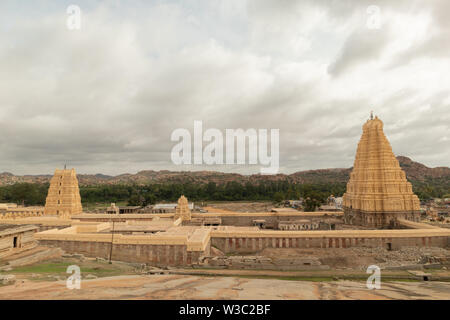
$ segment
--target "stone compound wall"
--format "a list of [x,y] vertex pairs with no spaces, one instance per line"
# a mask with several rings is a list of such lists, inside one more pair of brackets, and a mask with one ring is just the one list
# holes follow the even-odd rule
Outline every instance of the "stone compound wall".
[[315,257],[295,257],[280,259],[274,259],[263,256],[217,256],[212,258],[208,258],[203,261],[207,264],[209,268],[220,269],[230,268],[256,270],[279,270],[283,271],[298,270],[308,270],[315,269],[327,270],[331,267],[322,264],[319,259]]
[[417,237],[375,237],[371,238],[357,237],[291,237],[278,237],[274,236],[268,237],[216,237],[212,236],[210,244],[225,253],[239,253],[254,254],[266,248],[338,248],[361,247],[381,247],[395,249],[405,246],[434,247],[447,247],[449,244],[449,236]]
[[[203,257],[210,255],[210,247],[213,246],[225,253],[236,253],[244,255],[254,255],[266,248],[321,248],[325,249],[359,247],[381,247],[394,250],[405,246],[428,247],[449,247],[450,230],[438,228],[423,229],[381,230],[345,230],[323,231],[288,231],[260,230],[249,228],[230,227],[214,228],[204,228],[180,227],[169,232],[163,232],[153,235],[131,235],[115,234],[114,239],[112,259],[130,262],[146,263],[150,265],[183,266],[201,264]],[[108,224],[95,224],[77,225],[60,230],[55,229],[37,233],[36,237],[42,245],[59,247],[69,253],[79,253],[92,257],[98,257],[109,259],[112,238],[111,234],[104,234],[99,231]],[[423,227],[416,223],[417,227]]]
[[295,221],[305,219],[311,220],[312,222],[317,223],[331,217],[342,216],[342,212],[331,212],[328,214],[319,213],[315,212],[308,213],[304,212],[300,213],[287,214],[267,213],[259,213],[261,214],[253,213],[227,214],[214,213],[200,214],[193,214],[192,217],[217,217],[221,219],[221,226],[253,226],[253,220],[265,220],[265,224],[267,227],[277,229],[280,221]]
[[344,221],[349,224],[356,225],[363,225],[369,227],[376,228],[380,228],[384,227],[389,226],[397,227],[399,219],[406,220],[416,222],[420,222],[420,211],[396,212],[366,212],[356,209],[344,208]]
[[[297,236],[270,236],[264,235],[258,236],[219,236],[212,234],[210,240],[203,251],[189,251],[186,245],[152,244],[114,244],[112,254],[112,260],[142,263],[157,266],[187,266],[200,263],[202,257],[210,255],[210,249],[211,245],[226,253],[255,254],[266,248],[331,248],[368,247],[382,247],[395,250],[405,246],[432,247],[450,247],[450,236],[401,237],[306,237],[301,235]],[[58,240],[47,240],[43,239],[39,241],[41,245],[59,247],[69,253],[79,253],[91,257],[98,257],[109,259],[111,247],[111,242]]]
[[[209,255],[210,244],[209,243],[204,251],[187,251],[186,245],[160,245],[138,244],[114,244],[112,251],[112,260],[141,263],[157,266],[185,266],[198,263],[200,256]],[[65,240],[40,240],[40,245],[58,247],[69,253],[78,253],[90,257],[100,257],[105,259],[109,259],[111,250],[111,243],[103,242],[75,241]]]
[[[211,245],[226,253],[255,254],[266,248],[338,248],[361,247],[379,247],[390,248],[394,250],[406,246],[433,247],[450,247],[450,238],[446,236],[416,237],[387,237],[383,238],[345,237],[332,237],[328,238],[318,237],[277,237],[273,236],[249,237],[219,237],[212,235],[204,251],[188,251],[186,245],[164,245],[142,244],[114,244],[112,254],[112,260],[142,263],[157,266],[187,266],[200,263],[202,257],[210,255],[210,249]],[[111,243],[105,242],[75,241],[65,240],[40,240],[40,245],[58,247],[69,253],[79,253],[89,257],[98,257],[109,259],[111,247]]]
[[[279,221],[294,221],[304,219],[308,219],[315,223],[331,218],[344,216],[342,212],[328,212],[327,214],[315,212],[308,213],[302,212],[303,213],[283,214],[267,212],[265,213],[241,213],[237,214],[215,213],[192,213],[192,219],[220,219],[221,221],[220,225],[225,226],[243,226],[241,227],[253,226],[253,220],[265,220],[267,228],[278,228]],[[138,221],[153,221],[156,219],[173,219],[174,214],[97,214],[83,214],[72,216],[72,218],[83,222],[109,222],[113,221],[117,222]],[[182,225],[196,225],[186,220]]]
[[72,219],[81,221],[82,222],[109,222],[113,221],[116,222],[139,221],[143,222],[146,221],[151,221],[162,218],[165,219],[172,219],[174,215],[172,214],[118,214],[120,215],[114,214],[82,214],[80,215],[76,215],[72,216]]

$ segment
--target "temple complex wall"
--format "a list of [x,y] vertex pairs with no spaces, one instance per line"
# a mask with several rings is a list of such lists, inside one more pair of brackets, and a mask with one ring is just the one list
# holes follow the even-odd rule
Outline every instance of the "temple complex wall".
[[0,220],[9,219],[17,219],[31,217],[39,217],[44,215],[44,207],[34,206],[30,207],[26,207],[14,205],[9,207],[7,206],[0,208]]
[[386,212],[368,212],[355,209],[344,208],[344,222],[353,225],[363,225],[367,227],[377,228],[390,227],[397,227],[399,219],[412,221],[413,222],[420,222],[420,211],[408,211]]
[[414,237],[410,236],[398,237],[357,237],[353,236],[341,237],[336,236],[322,237],[288,236],[283,236],[247,236],[235,237],[231,236],[219,237],[212,236],[211,241],[211,245],[226,253],[237,253],[254,254],[266,248],[331,248],[370,247],[381,247],[394,250],[406,246],[429,247],[448,247],[450,243],[450,237],[446,236],[430,236]]
[[117,222],[138,221],[150,221],[154,220],[158,218],[173,218],[174,214],[118,214],[120,215],[114,214],[82,214],[78,215],[75,215],[71,218],[84,222],[92,221],[93,222],[108,222],[113,221]]
[[[187,245],[165,244],[145,244],[131,243],[125,244],[113,243],[112,260],[142,263],[157,266],[186,266],[199,263],[201,257],[210,255],[210,247],[213,246],[225,253],[255,254],[267,248],[277,248],[281,249],[288,248],[326,248],[324,249],[359,247],[380,247],[395,250],[405,246],[430,247],[440,247],[444,248],[450,246],[450,237],[445,235],[413,236],[406,235],[401,237],[353,236],[337,236],[317,237],[301,235],[268,235],[263,234],[259,236],[251,235],[245,236],[221,235],[223,236],[212,235],[204,249],[197,251],[188,250]],[[90,257],[98,257],[109,259],[111,247],[111,242],[60,240],[54,240],[39,240],[41,245],[58,247],[69,253],[78,253]]]
[[[156,266],[185,266],[190,265],[199,261],[200,256],[209,255],[209,243],[205,251],[188,251],[186,245],[162,245],[140,244],[114,244],[112,251],[112,260],[140,263],[144,263]],[[52,246],[62,248],[65,252],[82,254],[88,257],[97,257],[109,259],[111,250],[111,243],[105,242],[75,241],[65,240],[40,240],[40,244],[47,246]]]
[[391,250],[399,249],[405,246],[428,247],[448,247],[450,243],[450,230],[438,228],[429,229],[377,230],[347,230],[325,231],[272,231],[235,227],[222,227],[223,229],[206,228],[188,229],[193,227],[176,227],[181,229],[149,236],[115,234],[113,239],[112,234],[92,233],[82,233],[91,229],[74,226],[61,230],[53,230],[37,233],[36,237],[42,245],[59,247],[70,253],[80,253],[90,257],[101,257],[109,260],[110,249],[113,242],[112,259],[130,262],[146,263],[150,265],[186,266],[199,263],[202,257],[210,255],[211,245],[227,254],[232,253],[252,254],[257,253],[266,248],[320,248],[325,249],[359,247],[381,247]]
[[189,265],[197,263],[200,257],[210,254],[210,234],[211,230],[206,228],[192,230],[192,228],[185,228],[181,227],[177,230],[156,235],[132,235],[97,233],[108,224],[88,224],[86,225],[77,225],[60,230],[54,229],[38,233],[36,237],[41,245],[47,246],[58,247],[69,253],[79,253],[89,257],[97,257],[109,259],[112,245],[112,260],[116,260],[141,263],[158,266],[162,265],[177,266]]
[[[309,219],[313,221],[321,221],[328,218],[343,216],[343,212],[329,212],[324,211],[320,212],[306,212],[284,213],[265,212],[255,213],[216,213],[212,212],[206,213],[192,213],[191,219],[220,218],[222,226],[254,226],[254,220],[266,220],[266,226],[270,228],[277,228],[280,221],[295,221],[303,219]],[[122,214],[118,215],[110,214],[84,214],[72,216],[72,218],[83,222],[91,221],[100,222],[108,222],[113,221],[117,222],[136,221],[151,221],[157,219],[174,219],[174,214],[167,213],[165,214]],[[190,221],[186,221],[182,224],[190,224]]]
[[0,226],[9,224],[18,226],[29,225],[33,225],[38,227],[38,232],[44,231],[52,229],[63,229],[71,226],[73,221],[69,219],[59,219],[55,217],[43,216],[37,217],[13,218],[4,219],[0,219]]

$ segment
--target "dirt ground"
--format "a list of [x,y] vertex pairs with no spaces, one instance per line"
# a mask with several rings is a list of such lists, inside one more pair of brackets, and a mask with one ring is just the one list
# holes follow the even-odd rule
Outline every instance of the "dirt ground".
[[[15,283],[7,285],[0,285],[0,300],[42,299],[46,300],[59,299],[257,299],[409,299],[450,299],[450,271],[444,269],[436,270],[425,270],[431,274],[430,281],[422,281],[408,270],[382,271],[382,288],[378,290],[369,290],[366,286],[367,275],[365,271],[344,269],[299,271],[239,270],[187,269],[177,269],[171,268],[164,270],[156,268],[145,268],[141,265],[119,262],[110,263],[102,259],[85,258],[78,255],[72,255],[27,266],[15,267],[1,274],[15,275]],[[66,269],[72,265],[80,266],[81,273],[81,289],[67,289],[66,282],[69,276]],[[289,255],[288,251],[282,251],[280,256]],[[148,274],[155,271],[163,274]]]
[[268,201],[254,202],[244,202],[235,201],[231,202],[219,202],[207,203],[208,206],[203,209],[213,212],[225,213],[226,212],[269,212],[273,207],[273,203]]
[[380,290],[368,290],[364,281],[335,281],[331,282],[321,281],[296,281],[272,279],[249,279],[238,277],[212,277],[185,275],[131,275],[110,277],[88,280],[82,280],[80,289],[68,289],[65,281],[43,281],[21,280],[12,285],[0,287],[0,299],[42,299],[46,300],[59,299],[183,299],[261,299],[277,300],[279,299],[296,300],[338,299],[336,300],[358,299],[450,299],[450,283],[442,282],[382,282]]
[[370,265],[375,264],[381,268],[386,267],[398,267],[407,265],[424,264],[434,257],[446,257],[450,260],[450,250],[442,248],[432,247],[423,248],[419,247],[404,247],[399,250],[395,250],[389,251],[384,248],[370,248],[357,247],[353,248],[336,248],[332,250],[316,248],[317,249],[302,249],[288,248],[284,249],[278,248],[267,248],[261,251],[258,255],[265,256],[275,259],[279,259],[297,257],[308,258],[306,257],[318,258],[322,265],[327,265],[333,268],[348,268],[360,270],[365,269]]

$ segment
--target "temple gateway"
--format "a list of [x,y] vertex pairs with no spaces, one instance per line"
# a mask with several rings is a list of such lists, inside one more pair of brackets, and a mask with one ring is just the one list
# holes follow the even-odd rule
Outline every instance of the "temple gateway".
[[383,131],[383,122],[377,117],[372,116],[363,126],[363,133],[358,145],[353,169],[351,173],[346,192],[343,197],[344,218],[346,223],[371,227],[380,228],[396,225],[398,219],[420,222],[420,203],[418,197],[413,193],[411,184],[407,181],[405,172],[401,168]]
[[55,215],[64,218],[69,218],[75,214],[79,214],[83,212],[78,182],[76,175],[75,169],[70,170],[66,169],[60,170],[56,168],[54,175],[51,179],[45,206],[44,215]]

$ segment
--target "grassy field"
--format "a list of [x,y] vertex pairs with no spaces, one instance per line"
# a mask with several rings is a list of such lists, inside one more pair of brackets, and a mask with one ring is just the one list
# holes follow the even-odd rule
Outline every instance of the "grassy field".
[[[54,281],[66,279],[71,274],[67,273],[67,268],[72,265],[76,265],[80,267],[82,279],[97,277],[97,278],[124,275],[140,274],[131,264],[114,262],[110,265],[106,260],[85,259],[82,261],[74,258],[61,258],[26,266],[16,267],[11,270],[3,273],[8,274],[13,274],[19,278],[37,281]],[[173,274],[192,275],[214,277],[234,277],[254,279],[272,279],[298,281],[329,282],[341,280],[348,280],[365,282],[369,275],[360,270],[312,270],[292,271],[258,270],[222,269],[203,268],[199,269],[175,269],[168,272]],[[412,274],[406,270],[383,270],[381,276],[384,281],[392,282],[390,281],[412,282],[423,281],[422,277]],[[423,272],[430,274],[429,281],[439,281],[450,282],[450,271],[441,269],[437,270],[423,270]]]
[[[283,280],[300,281],[327,282],[343,280],[360,281],[365,282],[370,275],[363,271],[353,270],[320,270],[298,271],[255,270],[212,269],[202,268],[203,269],[190,270],[186,269],[175,273],[190,275],[207,276],[236,277],[254,279],[272,279]],[[381,275],[382,281],[419,282],[424,280],[422,278],[414,275],[405,270],[391,271],[393,270],[383,270]],[[432,281],[439,281],[450,282],[450,272],[443,270],[435,270],[429,280]],[[426,270],[425,273],[432,273]]]
[[81,277],[84,278],[87,276],[101,277],[105,277],[129,274],[134,274],[134,268],[125,264],[121,264],[119,265],[115,263],[111,264],[103,261],[87,260],[81,261],[78,260],[58,259],[55,260],[39,263],[27,266],[16,267],[9,271],[5,272],[5,274],[14,274],[23,278],[34,280],[57,280],[60,278],[66,278],[71,274],[67,272],[68,267],[72,265],[77,265],[81,271]]

